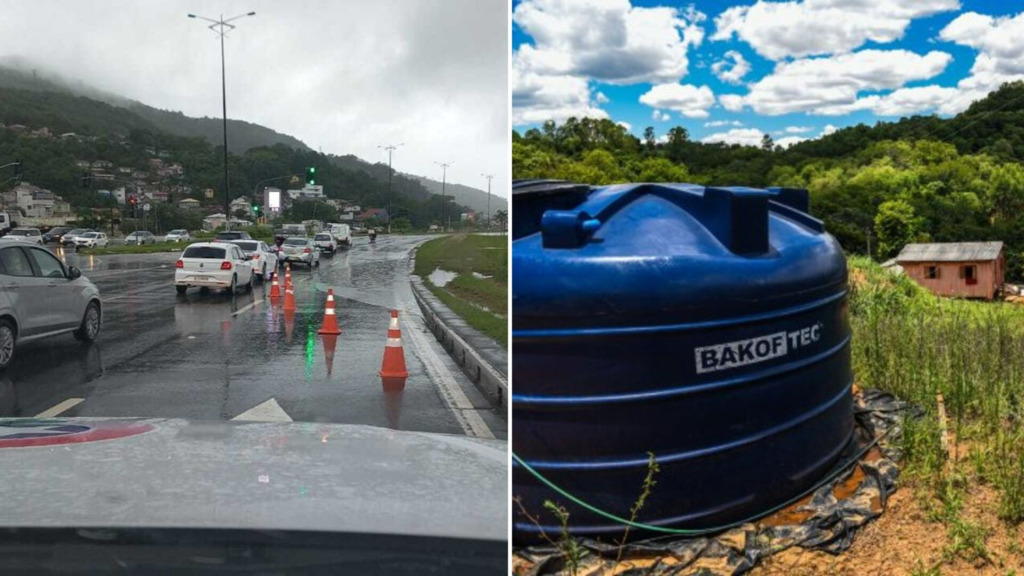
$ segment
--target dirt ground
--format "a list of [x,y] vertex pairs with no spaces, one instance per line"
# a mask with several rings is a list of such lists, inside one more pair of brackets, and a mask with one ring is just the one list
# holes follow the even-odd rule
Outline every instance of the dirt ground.
[[[1010,529],[996,517],[997,495],[989,486],[970,486],[964,505],[964,518],[984,527],[988,533],[985,543],[992,560],[969,562],[960,557],[947,555],[947,527],[940,522],[930,522],[912,487],[904,486],[891,496],[885,513],[858,533],[850,549],[838,556],[816,551],[808,551],[795,547],[772,556],[749,572],[750,576],[867,575],[939,574],[948,575],[967,574],[1001,576],[1024,573],[1024,528]],[[937,566],[938,572],[928,572]]]

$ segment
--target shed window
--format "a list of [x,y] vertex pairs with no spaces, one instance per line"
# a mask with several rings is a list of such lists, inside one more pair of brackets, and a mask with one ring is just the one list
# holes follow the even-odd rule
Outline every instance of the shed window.
[[977,265],[965,265],[960,267],[960,278],[965,280],[965,284],[972,285],[977,284]]
[[925,279],[940,279],[940,268],[937,266],[926,266],[925,275]]

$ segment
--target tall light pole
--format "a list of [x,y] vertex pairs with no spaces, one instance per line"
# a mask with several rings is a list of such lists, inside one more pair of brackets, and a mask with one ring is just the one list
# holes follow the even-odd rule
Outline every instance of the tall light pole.
[[[445,195],[446,177],[446,170],[455,162],[449,162],[445,163],[439,162],[435,162],[435,164],[443,168],[442,193],[442,202],[441,223],[442,231],[445,231],[445,224],[444,220],[446,209]],[[450,226],[450,215],[449,217],[449,228]]]
[[390,236],[391,232],[392,210],[392,172],[391,168],[392,162],[392,153],[398,148],[404,145],[404,143],[400,143],[396,145],[379,146],[377,147],[382,149],[387,150],[389,159],[388,164],[389,171],[388,188],[388,205],[387,209],[388,213],[387,232]]
[[228,31],[232,30],[236,27],[228,23],[244,17],[255,15],[255,11],[225,19],[221,15],[219,20],[214,20],[206,17],[188,13],[189,18],[205,20],[213,24],[207,27],[219,35],[220,40],[222,71],[222,103],[223,125],[224,165],[223,183],[224,193],[224,209],[226,226],[230,219],[230,201],[228,185],[228,153],[226,111],[226,81],[224,47],[224,39]]
[[490,204],[491,186],[491,182],[494,176],[493,174],[481,174],[482,177],[486,178],[488,182],[487,195],[487,230],[490,231]]

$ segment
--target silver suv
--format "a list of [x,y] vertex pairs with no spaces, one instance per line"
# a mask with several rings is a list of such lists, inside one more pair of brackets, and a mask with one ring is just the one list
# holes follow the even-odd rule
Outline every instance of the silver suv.
[[99,334],[101,322],[101,303],[98,289],[73,266],[67,267],[45,248],[15,240],[0,239],[0,368],[6,368],[13,359],[16,345],[36,339],[72,332],[76,339],[86,342],[93,342]]

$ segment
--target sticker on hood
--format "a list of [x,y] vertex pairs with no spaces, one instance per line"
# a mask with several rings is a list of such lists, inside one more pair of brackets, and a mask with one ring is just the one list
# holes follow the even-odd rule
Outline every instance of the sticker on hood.
[[153,429],[152,425],[136,422],[123,422],[119,421],[80,423],[48,419],[10,419],[0,421],[0,448],[36,447],[89,442],[122,438],[144,433]]

